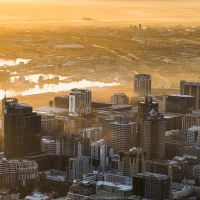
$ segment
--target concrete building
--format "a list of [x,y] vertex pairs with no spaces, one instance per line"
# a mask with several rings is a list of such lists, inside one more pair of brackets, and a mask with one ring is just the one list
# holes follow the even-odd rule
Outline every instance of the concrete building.
[[140,173],[134,176],[133,177],[133,195],[147,199],[156,199],[158,200],[169,199],[169,185],[170,185],[169,181],[169,177],[165,175],[158,174],[145,172],[146,173]]
[[141,122],[140,127],[141,146],[142,148],[146,153],[146,159],[150,159],[148,160],[155,159],[164,159],[165,155],[165,139],[166,123],[163,119],[163,117],[160,113],[159,115],[155,110],[152,110],[149,115],[149,116],[146,121]]
[[114,122],[110,122],[110,127],[109,134],[110,140],[109,138],[111,148],[113,148],[114,153],[118,153],[121,151],[127,151],[131,148],[135,146],[136,146],[137,128],[137,123],[133,122],[129,122],[125,116],[121,116],[118,121]]
[[42,151],[46,151],[51,154],[57,154],[57,144],[55,140],[47,139],[42,139]]
[[96,186],[95,184],[83,181],[79,182],[74,182],[70,187],[70,189],[68,193],[68,199],[73,200],[88,200],[92,198],[96,193]]
[[78,134],[82,136],[84,138],[89,138],[90,140],[90,142],[95,142],[100,140],[101,138],[102,140],[102,128],[100,127],[89,127],[91,128],[87,128],[79,129]]
[[132,196],[132,185],[130,186],[128,185],[118,184],[114,182],[102,181],[98,181],[96,185],[97,189],[97,194],[92,198],[97,199],[130,199],[128,198]]
[[80,89],[74,88],[76,89],[71,89],[71,91],[69,95],[69,112],[72,113],[76,112],[80,115],[84,114],[82,113],[87,113],[92,111],[92,103],[91,105],[92,99],[92,94],[90,90],[86,90]]
[[119,173],[106,172],[104,175],[104,181],[109,182],[110,182],[121,185],[132,186],[132,176],[126,176]]
[[53,114],[43,114],[45,115],[41,115],[41,131],[42,135],[47,136],[55,136],[56,128],[56,122],[55,115]]
[[92,158],[92,166],[93,166],[99,170],[97,171],[101,171],[103,172],[107,169],[110,163],[110,160],[112,156],[111,154],[111,150],[104,140],[103,139],[98,141],[97,141],[90,144],[90,155]]
[[185,95],[191,95],[195,97],[195,110],[199,110],[200,108],[200,82],[187,82],[183,80],[181,80],[180,83],[180,94]]
[[192,126],[191,128],[187,129],[186,134],[186,139],[187,145],[193,146],[194,145],[197,143],[197,138],[199,139],[198,135],[200,135],[200,126]]
[[187,114],[182,117],[182,130],[185,131],[191,127],[194,126],[200,126],[200,111],[192,111],[192,113]]
[[195,97],[190,95],[171,94],[165,97],[166,103],[166,105],[165,112],[176,113],[180,113],[184,114],[192,112],[195,108]]
[[134,78],[134,95],[137,96],[145,96],[151,94],[151,75],[147,74],[136,74]]
[[125,96],[127,95],[123,93],[117,93],[113,94],[113,96],[111,98],[111,103],[116,104],[128,104],[129,100],[129,97]]
[[103,181],[104,179],[104,173],[103,172],[99,172],[94,170],[93,171],[87,174],[84,174],[83,177],[83,181],[92,183],[96,183],[96,181]]
[[13,188],[17,185],[18,181],[18,178],[17,173],[18,173],[15,166],[13,162],[9,160],[6,160],[4,157],[0,162],[0,188]]
[[119,168],[123,175],[127,176],[131,176],[135,174],[144,172],[145,170],[145,158],[146,154],[142,149],[141,147],[134,147],[129,150],[130,151],[125,152],[121,152],[119,153],[120,161],[119,165],[120,164]]
[[36,161],[24,160],[12,160],[10,161],[14,164],[17,171],[18,179],[18,183],[24,186],[26,186],[27,183],[36,181],[39,178],[38,173],[38,163],[37,165]]

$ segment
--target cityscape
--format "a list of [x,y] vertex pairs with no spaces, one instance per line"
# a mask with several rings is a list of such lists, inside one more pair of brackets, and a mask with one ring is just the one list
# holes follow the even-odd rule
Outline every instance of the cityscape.
[[34,108],[27,104],[19,102],[17,98],[12,98],[5,96],[2,100],[2,129],[3,145],[0,164],[0,183],[2,199],[10,195],[10,199],[76,199],[198,199],[200,189],[199,185],[200,173],[200,114],[199,110],[200,102],[200,82],[194,82],[180,81],[180,94],[169,94],[162,97],[151,95],[151,85],[153,81],[150,74],[136,74],[133,78],[134,85],[133,89],[135,96],[130,98],[124,93],[113,93],[110,102],[98,102],[92,101],[92,90],[73,88],[67,95],[55,96],[53,100],[49,100],[49,106]]
[[96,200],[170,200],[174,199],[187,200],[200,200],[200,55],[200,1],[194,0],[76,0],[0,0],[0,189],[0,200]]

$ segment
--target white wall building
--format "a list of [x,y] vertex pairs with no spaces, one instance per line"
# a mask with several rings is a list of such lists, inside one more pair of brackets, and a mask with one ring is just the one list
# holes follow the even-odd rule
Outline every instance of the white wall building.
[[69,95],[69,112],[72,113],[76,112],[80,114],[91,112],[92,108],[91,102],[92,100],[92,94],[90,90],[88,90],[73,88],[75,89],[71,89],[71,91]]

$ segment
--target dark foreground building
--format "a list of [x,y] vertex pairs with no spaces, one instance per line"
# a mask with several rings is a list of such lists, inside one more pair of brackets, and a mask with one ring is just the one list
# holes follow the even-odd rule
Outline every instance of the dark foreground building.
[[31,153],[40,152],[42,151],[41,139],[41,116],[36,113],[32,113],[32,107],[26,104],[17,104],[19,105],[9,106],[4,109],[6,109],[4,113],[4,151],[5,157],[9,159],[12,158],[16,158],[25,156]]
[[133,177],[133,195],[147,199],[160,200],[169,199],[169,180],[168,176],[159,174],[144,172],[146,173],[140,173],[134,176]]

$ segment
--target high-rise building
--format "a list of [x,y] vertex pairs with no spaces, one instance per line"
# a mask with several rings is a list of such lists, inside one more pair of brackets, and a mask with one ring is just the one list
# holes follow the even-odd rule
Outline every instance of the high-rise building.
[[169,199],[169,186],[170,184],[169,177],[165,175],[158,174],[145,172],[146,173],[140,173],[136,175],[133,176],[133,195],[147,199],[151,199],[160,200]]
[[105,143],[103,139],[98,141],[97,141],[90,144],[90,155],[92,158],[92,165],[101,171],[104,172],[110,163],[111,155],[109,146]]
[[163,115],[158,113],[154,110],[152,110],[149,115],[146,121],[143,121],[140,125],[140,133],[141,145],[142,149],[146,152],[146,159],[164,159],[165,155],[165,139],[166,123],[163,119]]
[[129,122],[129,121],[126,116],[120,116],[118,120],[119,121],[111,122],[110,123],[109,139],[111,148],[113,148],[114,153],[118,153],[122,151],[127,151],[131,148],[135,146],[136,146],[137,127],[137,123],[133,122]]
[[183,114],[193,112],[191,111],[195,109],[195,97],[190,95],[182,95],[176,94],[166,95],[166,107],[165,112],[177,113],[181,113]]
[[45,115],[41,115],[41,131],[42,135],[47,136],[55,136],[56,128],[56,122],[55,115],[53,114],[43,114]]
[[79,129],[79,135],[80,135],[84,138],[89,138],[90,140],[90,142],[95,142],[100,140],[101,138],[102,140],[102,128],[100,127],[89,127],[91,128],[87,128]]
[[195,110],[199,110],[200,108],[200,82],[187,82],[183,80],[181,81],[180,82],[180,94],[185,95],[191,95],[195,97]]
[[120,159],[120,170],[123,174],[123,175],[127,176],[131,176],[135,174],[144,172],[145,170],[145,157],[146,153],[143,151],[141,147],[134,147],[129,150],[130,151],[125,152],[121,152],[119,153]]
[[111,102],[114,104],[128,104],[129,100],[129,97],[125,96],[127,95],[123,93],[115,93],[111,98]]
[[72,113],[76,112],[80,115],[83,115],[81,114],[86,113],[91,112],[92,108],[92,104],[91,102],[92,98],[92,94],[90,90],[79,89],[75,88],[76,89],[72,89],[69,95],[69,112]]
[[137,96],[145,96],[151,94],[151,75],[147,74],[136,74],[134,78],[134,95]]
[[41,123],[41,116],[36,113],[32,113],[32,107],[26,104],[17,104],[19,105],[9,106],[5,108],[4,119],[4,149],[5,157],[8,158],[16,158],[28,155],[29,154],[37,152],[41,152],[42,148]]
[[138,109],[137,120],[139,125],[141,122],[146,120],[149,115],[149,113],[153,110],[158,113],[158,111],[159,107],[158,102],[153,101],[153,98],[149,96],[147,97],[145,97],[145,101],[142,101],[138,102]]
[[74,157],[69,159],[69,181],[73,181],[77,179],[81,180],[84,173],[85,174],[86,174],[90,172],[92,168],[91,167],[91,159],[92,158],[88,157],[82,156],[84,157]]
[[4,97],[6,98],[2,99],[2,135],[4,138],[4,114],[6,114],[8,107],[12,107],[17,105],[18,103],[18,99],[14,98],[8,98]]

